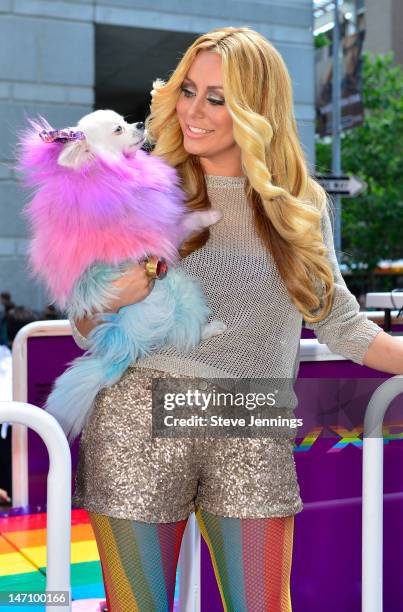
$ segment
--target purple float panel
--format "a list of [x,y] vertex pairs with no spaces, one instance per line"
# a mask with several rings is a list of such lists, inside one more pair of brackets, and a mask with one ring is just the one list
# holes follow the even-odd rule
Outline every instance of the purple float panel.
[[[27,345],[28,365],[27,369],[28,375],[28,383],[27,387],[28,395],[27,401],[38,406],[43,406],[56,378],[64,372],[70,362],[84,353],[75,343],[72,336],[54,336],[42,336],[28,338]],[[45,445],[40,437],[32,429],[28,429],[29,506],[35,508],[43,510],[46,508],[46,492],[49,463],[48,453]],[[75,473],[78,457],[79,438],[77,438],[71,448],[72,454],[72,472]]]
[[[296,438],[294,455],[304,508],[295,518],[293,562],[291,577],[291,594],[294,612],[340,612],[359,611],[361,603],[361,540],[362,444],[356,439],[337,448],[338,439],[313,435],[304,439]],[[385,439],[384,470],[384,610],[398,610],[403,597],[403,587],[400,579],[403,554],[403,530],[398,519],[403,513],[403,432],[403,428],[393,431],[395,439]],[[84,352],[76,346],[71,336],[32,337],[28,341],[28,401],[39,406],[43,405],[55,379],[65,370],[69,362]],[[334,379],[336,386],[342,384],[344,394],[349,393],[348,378],[351,382],[351,393],[357,392],[354,381],[368,379],[367,394],[390,376],[345,360],[301,362],[295,389],[299,403],[295,413],[297,417],[309,414],[309,403],[312,387],[301,385],[307,379],[323,379],[329,391],[329,380]],[[48,454],[43,442],[33,431],[29,429],[29,492],[30,506],[37,505],[42,509],[46,509],[46,480],[48,469]],[[218,612],[223,609],[207,546],[201,538],[201,612],[213,610]],[[385,418],[386,423],[393,414],[393,422],[403,422],[402,397],[395,399]],[[79,439],[72,446],[72,464],[73,480],[77,463]],[[364,408],[367,396],[361,397]]]
[[[327,417],[327,427],[295,439],[294,456],[304,509],[295,516],[293,559],[291,578],[291,596],[293,612],[358,612],[361,608],[362,484],[362,435],[346,439],[347,434],[336,427],[333,438],[329,437],[328,429],[332,424],[331,418]],[[384,610],[400,610],[403,599],[403,585],[401,579],[403,556],[403,530],[399,519],[403,512],[403,394],[392,402],[383,423],[394,423],[384,441]],[[345,360],[301,362],[295,389],[298,400],[295,416],[309,421],[310,407],[320,399],[326,407],[326,396],[338,397],[339,405],[353,406],[355,416],[364,416],[366,407],[373,392],[389,375]],[[201,612],[223,609],[208,548],[202,538],[201,547]]]
[[[326,610],[330,612],[361,610],[362,486],[362,438],[361,431],[347,439],[348,431],[338,430],[336,425],[337,438],[333,439],[321,433],[318,438],[297,440],[294,454],[304,508],[295,518],[294,560],[291,577],[291,592],[294,612]],[[403,394],[391,403],[384,422],[396,424],[384,438],[384,610],[398,610],[402,600],[401,565],[403,557],[403,531],[399,529],[397,515],[403,511],[403,479],[400,466],[403,460],[402,432],[403,428]],[[304,393],[297,392],[308,379],[316,377],[327,383],[323,389],[323,396],[329,388],[329,379],[335,378],[334,390],[339,394],[339,403],[361,413],[361,425],[370,398],[375,389],[391,376],[349,361],[301,362],[296,390],[300,402],[295,414],[304,414]]]

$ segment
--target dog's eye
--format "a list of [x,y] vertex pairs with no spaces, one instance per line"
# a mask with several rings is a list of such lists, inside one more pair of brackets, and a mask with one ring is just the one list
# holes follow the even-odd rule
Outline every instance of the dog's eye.
[[123,132],[123,130],[122,126],[118,126],[115,130],[115,133],[119,133]]

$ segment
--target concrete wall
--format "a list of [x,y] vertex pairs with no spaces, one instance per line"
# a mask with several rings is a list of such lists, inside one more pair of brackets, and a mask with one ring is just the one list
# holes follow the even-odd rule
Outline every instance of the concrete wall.
[[92,110],[94,99],[94,38],[93,9],[88,2],[54,2],[8,1],[0,0],[0,230],[0,290],[7,290],[11,292],[15,302],[40,310],[49,299],[43,288],[28,275],[25,256],[27,229],[19,213],[27,197],[18,186],[10,166],[13,160],[17,129],[24,125],[24,114],[31,117],[41,113],[54,125],[61,126],[73,124],[79,116]]
[[312,36],[312,9],[310,0],[266,1],[229,0],[196,2],[185,0],[154,0],[151,6],[149,0],[72,0],[63,2],[56,0],[0,0],[0,172],[0,290],[10,290],[16,303],[39,309],[49,300],[43,288],[28,276],[25,257],[27,229],[20,213],[26,197],[17,184],[10,165],[13,161],[16,130],[24,124],[24,115],[33,116],[40,112],[57,128],[72,125],[84,114],[109,101],[123,106],[128,102],[130,108],[136,109],[143,104],[152,80],[173,67],[180,54],[198,34],[220,26],[248,26],[261,32],[273,43],[283,56],[290,72],[294,87],[295,113],[303,146],[312,165],[314,157],[314,70]]
[[395,63],[403,64],[403,38],[402,34],[403,12],[403,4],[402,0],[383,0],[380,2],[377,0],[366,0],[366,36],[364,44],[364,50],[368,50],[376,54],[384,54],[391,50],[395,52]]

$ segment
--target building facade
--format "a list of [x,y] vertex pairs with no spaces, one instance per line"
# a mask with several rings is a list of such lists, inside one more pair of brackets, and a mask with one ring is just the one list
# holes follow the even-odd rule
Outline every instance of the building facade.
[[199,34],[221,26],[248,26],[264,34],[282,54],[291,75],[294,91],[294,110],[302,143],[311,167],[314,159],[314,67],[312,5],[310,0],[229,0],[197,2],[182,0],[154,0],[152,7],[147,0],[0,0],[0,291],[10,291],[15,303],[39,310],[50,300],[43,286],[32,279],[27,268],[26,252],[28,229],[20,213],[27,197],[18,184],[12,166],[14,157],[17,131],[26,125],[26,118],[42,114],[56,127],[60,128],[74,125],[80,117],[96,108],[111,108],[131,117],[129,121],[143,120],[147,112],[153,79],[167,78],[184,51]]
[[402,0],[382,0],[382,2],[375,0],[365,0],[366,12],[366,37],[364,49],[370,51],[375,54],[384,54],[390,51],[394,52],[395,63],[403,64],[403,38],[402,34],[403,14],[403,4]]

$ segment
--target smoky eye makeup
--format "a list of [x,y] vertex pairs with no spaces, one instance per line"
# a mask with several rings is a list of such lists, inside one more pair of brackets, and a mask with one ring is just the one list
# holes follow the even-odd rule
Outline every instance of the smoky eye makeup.
[[225,100],[221,99],[211,98],[207,98],[209,102],[213,104],[214,105],[223,105],[225,104]]
[[[194,91],[183,83],[180,88],[181,92],[183,92],[185,96],[186,97],[190,97],[194,95],[195,95]],[[224,99],[208,96],[207,99],[212,105],[222,105],[226,104]]]

